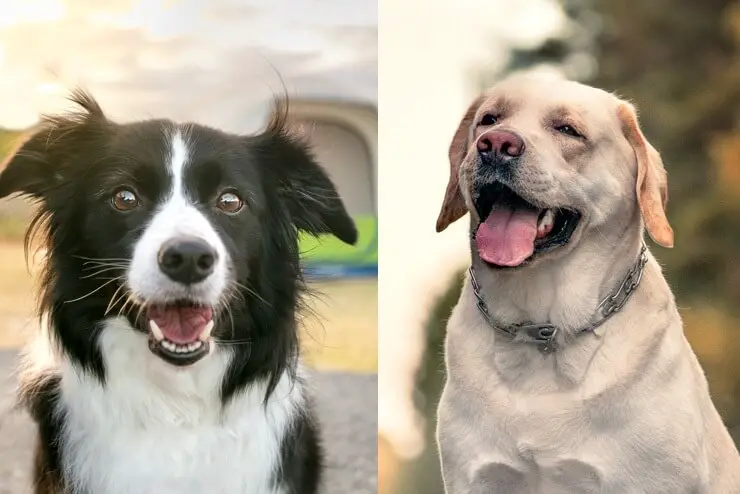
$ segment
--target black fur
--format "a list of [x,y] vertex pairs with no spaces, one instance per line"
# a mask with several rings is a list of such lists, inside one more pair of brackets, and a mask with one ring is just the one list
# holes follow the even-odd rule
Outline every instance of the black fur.
[[[254,380],[268,378],[267,400],[284,370],[294,374],[298,352],[297,313],[304,287],[299,264],[298,231],[316,234],[331,233],[349,244],[357,240],[357,232],[329,178],[313,158],[307,145],[287,129],[285,103],[277,102],[275,115],[265,131],[255,136],[241,136],[190,123],[187,128],[195,152],[184,181],[195,185],[189,191],[220,235],[234,263],[235,279],[240,286],[228,302],[230,316],[222,311],[216,317],[227,330],[213,335],[235,348],[237,353],[221,385],[221,400],[225,404]],[[38,237],[47,250],[40,287],[39,314],[49,313],[52,339],[73,362],[105,383],[106,371],[97,342],[104,314],[125,309],[121,300],[108,307],[119,285],[118,281],[101,288],[104,281],[97,277],[86,277],[86,259],[117,258],[129,259],[156,202],[166,190],[170,179],[162,163],[163,129],[175,124],[160,119],[120,125],[107,119],[91,96],[78,90],[71,98],[80,108],[79,112],[45,118],[39,131],[28,140],[0,174],[0,198],[20,193],[36,201],[39,208],[26,237],[27,250]],[[51,486],[64,484],[59,475],[61,460],[56,442],[63,417],[52,413],[59,386],[59,377],[40,374],[26,384],[23,400],[38,425],[40,440],[36,478],[42,492],[59,492]],[[282,469],[278,480],[287,480],[296,493],[314,493],[319,479],[320,451],[314,419],[309,408],[287,436],[282,448]],[[224,185],[237,187],[247,202],[246,211],[234,217],[220,214],[207,206],[209,199]],[[121,185],[134,185],[144,199],[141,209],[123,216],[110,207],[110,195]],[[124,311],[133,327],[147,330],[137,311]],[[80,298],[97,289],[93,295]]]

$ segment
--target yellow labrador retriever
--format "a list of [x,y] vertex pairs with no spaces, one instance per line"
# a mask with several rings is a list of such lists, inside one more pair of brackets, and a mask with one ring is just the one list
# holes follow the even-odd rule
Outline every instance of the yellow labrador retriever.
[[623,494],[740,493],[740,456],[711,400],[705,376],[684,335],[673,296],[656,261],[643,244],[643,227],[659,245],[672,248],[674,237],[664,210],[667,200],[666,174],[658,152],[648,143],[640,129],[634,107],[607,92],[570,81],[515,74],[480,96],[467,110],[450,147],[451,176],[437,225],[438,232],[470,211],[472,266],[460,299],[449,322],[446,349],[447,381],[439,407],[437,435],[446,490],[449,494],[586,493]]

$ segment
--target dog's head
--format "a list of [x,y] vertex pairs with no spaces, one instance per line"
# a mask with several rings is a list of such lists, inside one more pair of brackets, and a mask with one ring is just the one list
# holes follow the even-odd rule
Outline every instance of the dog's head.
[[[282,105],[265,131],[253,136],[235,135],[195,124],[178,124],[163,119],[121,124],[110,121],[90,95],[78,91],[72,96],[80,111],[45,119],[40,129],[23,144],[0,175],[0,198],[17,193],[31,197],[40,203],[36,224],[43,226],[48,254],[41,307],[56,316],[74,313],[77,326],[88,320],[91,327],[55,327],[66,349],[82,360],[103,318],[125,316],[135,330],[148,333],[150,350],[172,365],[190,365],[207,355],[214,342],[237,345],[260,338],[268,343],[263,353],[288,351],[294,335],[280,333],[294,331],[292,320],[299,273],[298,232],[333,234],[348,244],[356,242],[357,232],[328,176],[314,160],[307,145],[288,131]],[[280,327],[265,327],[261,314]],[[271,358],[254,354],[250,362]],[[276,361],[285,361],[289,355],[277,355]]]
[[475,100],[467,110],[454,136],[449,152],[450,178],[436,230],[441,231],[469,211],[471,215],[473,249],[487,265],[497,268],[509,268],[535,264],[548,258],[564,255],[585,237],[628,226],[638,209],[651,236],[660,245],[672,247],[673,233],[665,215],[667,199],[667,178],[660,156],[642,135],[633,106],[604,91],[570,81],[531,75],[516,75],[499,83]]

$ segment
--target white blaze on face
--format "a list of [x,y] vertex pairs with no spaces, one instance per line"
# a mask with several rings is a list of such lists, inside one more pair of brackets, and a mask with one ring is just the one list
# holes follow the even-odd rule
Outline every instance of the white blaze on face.
[[[132,260],[128,275],[128,286],[136,297],[147,301],[162,302],[183,298],[194,298],[203,303],[216,305],[227,286],[228,261],[225,247],[218,234],[209,221],[193,204],[193,199],[188,196],[185,181],[185,171],[190,159],[187,136],[180,128],[175,128],[168,132],[168,151],[165,157],[165,165],[170,176],[169,192],[165,194],[163,202],[158,206],[143,234],[135,246]],[[217,255],[213,271],[206,279],[189,287],[173,281],[160,270],[158,258],[161,247],[165,242],[178,237],[194,237],[205,241],[216,251]]]

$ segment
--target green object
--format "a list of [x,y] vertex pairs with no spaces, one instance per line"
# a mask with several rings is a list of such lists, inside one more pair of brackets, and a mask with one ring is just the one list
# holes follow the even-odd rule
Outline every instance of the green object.
[[353,246],[345,244],[332,235],[325,235],[317,237],[305,234],[300,237],[300,248],[304,261],[311,263],[323,263],[356,265],[378,265],[377,218],[374,216],[359,216],[354,218],[359,233],[357,244]]

